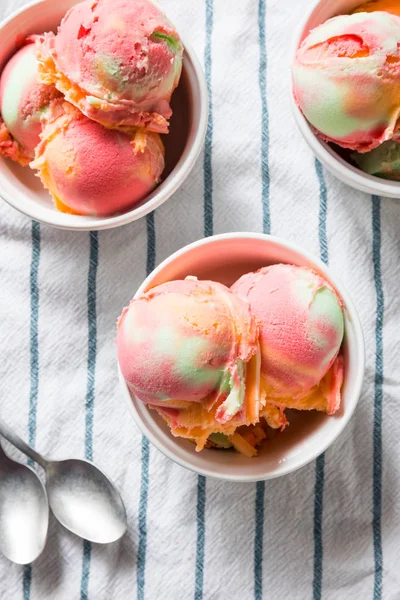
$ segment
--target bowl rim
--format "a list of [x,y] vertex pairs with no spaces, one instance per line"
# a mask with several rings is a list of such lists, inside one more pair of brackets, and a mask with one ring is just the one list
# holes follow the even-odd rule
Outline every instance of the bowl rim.
[[[400,199],[400,182],[387,180],[365,173],[349,163],[341,157],[325,142],[316,135],[294,100],[292,85],[292,79],[290,74],[289,81],[290,103],[291,110],[297,126],[308,145],[317,159],[321,161],[328,170],[339,179],[350,186],[356,189],[369,194],[396,199]],[[289,55],[290,59],[289,70],[291,74],[291,67],[295,58],[296,53],[304,36],[305,29],[310,19],[320,4],[322,0],[315,0],[306,12],[296,30]]]
[[[193,168],[203,148],[207,129],[209,110],[209,100],[205,75],[198,58],[190,43],[187,42],[185,35],[180,35],[184,48],[184,59],[191,67],[199,88],[197,99],[199,110],[198,126],[194,130],[193,138],[184,160],[176,172],[177,165],[164,181],[165,185],[160,192],[158,187],[152,192],[153,198],[144,202],[138,207],[119,215],[107,217],[83,217],[81,225],[78,221],[71,224],[65,222],[70,216],[58,211],[51,214],[51,218],[46,218],[40,215],[40,209],[37,213],[32,203],[25,206],[24,202],[17,199],[10,193],[4,189],[0,189],[0,198],[19,212],[32,219],[55,228],[72,231],[97,231],[115,228],[135,221],[147,215],[168,200],[184,182]],[[53,0],[35,0],[17,9],[0,22],[0,32],[14,20],[22,14],[36,6],[43,4],[52,5]],[[81,0],[75,0],[77,4]]]
[[[279,237],[266,234],[243,232],[232,232],[207,237],[196,241],[183,247],[165,259],[149,274],[135,293],[134,298],[136,298],[145,291],[151,282],[166,266],[172,263],[181,256],[199,247],[212,243],[226,240],[239,239],[243,240],[247,239],[272,242],[276,246],[287,249],[297,253],[316,266],[327,278],[337,290],[343,301],[349,321],[351,321],[354,331],[354,342],[358,347],[358,357],[357,364],[354,369],[356,373],[349,407],[340,419],[340,425],[330,436],[326,437],[318,448],[309,452],[308,456],[297,464],[283,466],[279,472],[267,473],[263,476],[255,475],[250,472],[245,475],[237,475],[230,473],[213,473],[206,468],[197,467],[176,454],[165,445],[163,441],[154,434],[142,418],[135,406],[117,360],[117,367],[119,380],[122,387],[123,394],[135,422],[142,434],[161,452],[168,458],[183,467],[200,475],[220,480],[247,483],[278,478],[295,471],[310,463],[325,451],[341,434],[351,418],[360,398],[365,372],[365,346],[364,337],[359,317],[353,302],[346,289],[341,282],[320,259],[296,244]],[[173,436],[169,434],[170,438],[174,440]]]

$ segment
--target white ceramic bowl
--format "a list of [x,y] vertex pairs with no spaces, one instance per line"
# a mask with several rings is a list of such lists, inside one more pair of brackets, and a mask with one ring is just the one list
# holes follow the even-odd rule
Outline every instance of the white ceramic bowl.
[[[367,193],[385,197],[400,198],[400,183],[386,180],[364,173],[359,169],[347,162],[332,149],[329,145],[318,138],[313,132],[309,124],[295,103],[290,84],[290,99],[292,111],[296,122],[304,138],[315,155],[328,170],[338,178],[350,186]],[[332,17],[342,14],[349,14],[358,6],[362,5],[362,0],[322,0],[315,3],[302,22],[296,35],[291,56],[291,64],[299,46],[310,30]]]
[[173,437],[165,423],[154,411],[132,396],[119,370],[120,381],[133,418],[145,436],[163,453],[178,464],[200,474],[226,480],[246,482],[275,478],[291,472],[310,462],[325,450],[338,436],[348,422],[357,404],[363,380],[365,356],[363,336],[357,312],[344,287],[323,263],[298,247],[284,240],[263,234],[241,233],[230,233],[206,238],[185,247],[168,258],[149,275],[137,292],[135,297],[155,286],[170,280],[185,278],[188,274],[203,279],[210,279],[230,285],[243,274],[267,265],[280,262],[306,266],[318,271],[333,285],[343,300],[345,317],[344,355],[345,359],[345,374],[342,406],[337,415],[331,416],[313,411],[308,412],[290,411],[289,418],[290,426],[263,446],[257,457],[251,459],[232,451],[208,449],[196,454],[194,444],[187,440]]
[[[23,168],[7,159],[0,158],[0,196],[19,211],[36,220],[59,228],[71,230],[98,230],[116,227],[137,220],[161,205],[178,189],[192,169],[204,143],[208,116],[208,103],[207,88],[203,71],[194,52],[188,43],[183,39],[185,50],[183,71],[181,81],[172,98],[173,116],[171,120],[170,134],[162,137],[166,148],[166,167],[161,184],[135,208],[121,215],[109,217],[89,217],[65,214],[56,210],[49,194],[43,187],[40,181],[28,167]],[[56,29],[66,11],[78,2],[78,0],[38,0],[13,14],[0,24],[0,72],[8,59],[16,50],[16,40],[22,40],[28,35]]]

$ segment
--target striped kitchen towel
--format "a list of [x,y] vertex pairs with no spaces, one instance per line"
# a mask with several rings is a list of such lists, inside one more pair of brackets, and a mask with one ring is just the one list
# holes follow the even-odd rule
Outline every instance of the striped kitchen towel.
[[[400,301],[400,202],[357,193],[329,175],[314,158],[297,131],[289,109],[287,62],[292,33],[310,2],[271,0],[164,0],[163,4],[176,25],[192,43],[204,65],[211,104],[205,149],[192,174],[172,199],[144,219],[117,230],[89,233],[68,233],[33,223],[1,201],[0,206],[0,355],[0,413],[15,430],[42,451],[57,458],[75,455],[93,459],[115,479],[126,501],[130,530],[121,542],[105,547],[84,543],[51,522],[46,552],[31,566],[20,567],[0,558],[0,598],[6,600],[225,600],[321,600],[398,600],[400,596],[400,388],[399,362]],[[345,283],[360,314],[366,338],[367,367],[362,397],[350,424],[332,447],[316,461],[284,478],[257,484],[233,484],[204,479],[173,464],[142,438],[128,413],[117,379],[114,336],[116,319],[149,271],[172,252],[205,235],[240,230],[269,232],[296,242],[323,259]],[[0,0],[0,18],[5,17],[25,0]]]

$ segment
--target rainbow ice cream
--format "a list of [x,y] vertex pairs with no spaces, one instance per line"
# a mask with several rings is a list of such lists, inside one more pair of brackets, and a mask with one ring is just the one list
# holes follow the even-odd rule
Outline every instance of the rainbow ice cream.
[[255,456],[259,445],[267,436],[268,427],[281,430],[288,424],[284,411],[288,408],[303,410],[314,409],[334,414],[340,406],[343,377],[343,360],[340,350],[344,332],[343,310],[337,294],[321,276],[307,268],[278,264],[244,275],[229,289],[221,284],[210,281],[200,281],[192,277],[159,285],[136,299],[124,310],[118,322],[117,343],[119,364],[126,383],[133,394],[160,414],[168,424],[173,435],[190,439],[195,442],[198,451],[206,447],[233,448],[248,456]]
[[55,101],[51,106],[46,124],[41,135],[41,142],[36,149],[36,158],[31,164],[32,169],[36,169],[45,187],[49,189],[59,210],[76,214],[105,216],[122,212],[128,210],[150,193],[159,181],[164,167],[164,147],[158,134],[141,130],[134,130],[129,134],[116,130],[110,130],[87,118],[71,104],[61,101]]
[[1,75],[0,82],[0,154],[20,163],[25,166],[33,159],[36,147],[40,141],[39,136],[42,129],[41,119],[48,109],[50,101],[61,95],[53,85],[49,86],[38,82],[37,62],[35,56],[35,49],[34,38],[29,38],[26,45],[21,48],[7,63]]
[[[158,411],[168,423],[173,434],[194,440],[199,451],[210,441],[219,445],[248,446],[244,438],[236,432],[237,428],[247,424],[256,424],[259,419],[259,367],[258,328],[247,303],[236,296],[226,287],[218,283],[187,278],[181,281],[174,281],[160,285],[133,301],[123,312],[118,325],[117,341],[119,365],[129,388],[136,397]],[[272,426],[281,427],[285,422],[285,417],[272,405],[266,415]],[[254,447],[250,448],[250,454],[255,454]]]
[[293,89],[296,102],[304,115],[322,139],[359,152],[366,152],[378,146],[383,142],[392,138],[400,112],[400,18],[385,12],[374,12],[339,16],[331,19],[311,31],[298,50],[292,67]]
[[172,113],[170,106],[171,95],[178,84],[181,72],[183,47],[177,31],[156,3],[150,0],[87,0],[73,6],[63,19],[56,35],[50,33],[43,36],[37,47],[41,78],[44,83],[53,83],[64,94],[66,99],[77,107],[87,116],[108,127],[140,126],[159,133],[168,133],[168,120]]
[[267,402],[290,408],[323,410],[332,415],[340,406],[340,392],[343,376],[343,362],[339,352],[343,337],[344,329],[343,313],[341,304],[335,292],[323,278],[309,269],[290,265],[277,264],[243,276],[231,287],[233,292],[249,302],[253,316],[258,320],[260,330],[261,366],[261,380],[262,396]]

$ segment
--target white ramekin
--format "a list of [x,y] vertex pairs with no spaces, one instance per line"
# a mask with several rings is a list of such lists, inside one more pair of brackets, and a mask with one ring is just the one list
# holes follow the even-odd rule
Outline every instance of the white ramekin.
[[[183,39],[185,50],[182,81],[187,81],[189,104],[186,108],[189,122],[186,140],[182,142],[183,151],[169,175],[139,206],[123,214],[110,217],[89,217],[66,214],[56,210],[48,193],[28,166],[23,168],[9,160],[0,158],[0,196],[12,206],[31,218],[55,227],[70,230],[99,230],[117,227],[141,218],[165,202],[182,184],[192,169],[202,149],[206,131],[208,115],[208,99],[206,82],[202,68],[191,46]],[[37,0],[13,14],[0,24],[0,70],[16,49],[16,41],[24,39],[27,35],[55,29],[68,9],[79,0]]]
[[[400,198],[400,183],[386,180],[364,173],[359,169],[347,162],[334,151],[329,145],[318,138],[313,132],[309,124],[294,101],[291,83],[290,86],[290,101],[292,110],[297,126],[316,157],[334,175],[345,183],[359,190],[367,193],[385,197]],[[310,30],[334,16],[351,13],[356,7],[362,4],[362,0],[322,0],[315,3],[306,15],[300,26],[293,45],[293,49],[290,55],[292,63],[297,50],[302,41],[306,37]]]
[[184,247],[161,263],[146,279],[136,293],[136,297],[151,288],[164,282],[193,275],[201,279],[211,279],[230,285],[241,275],[266,265],[280,262],[306,266],[320,272],[335,288],[343,300],[345,317],[344,353],[345,359],[345,374],[342,406],[337,415],[331,416],[313,411],[291,412],[289,419],[291,424],[285,431],[267,442],[257,457],[251,459],[234,452],[208,449],[196,454],[194,444],[185,439],[172,437],[167,426],[154,410],[149,409],[132,395],[119,371],[120,381],[133,418],[144,435],[162,452],[173,461],[199,474],[225,480],[245,482],[270,479],[287,474],[309,463],[329,447],[342,431],[353,413],[359,398],[364,374],[365,354],[362,330],[356,310],[343,285],[321,261],[295,245],[273,236],[249,233],[231,233],[206,238]]

